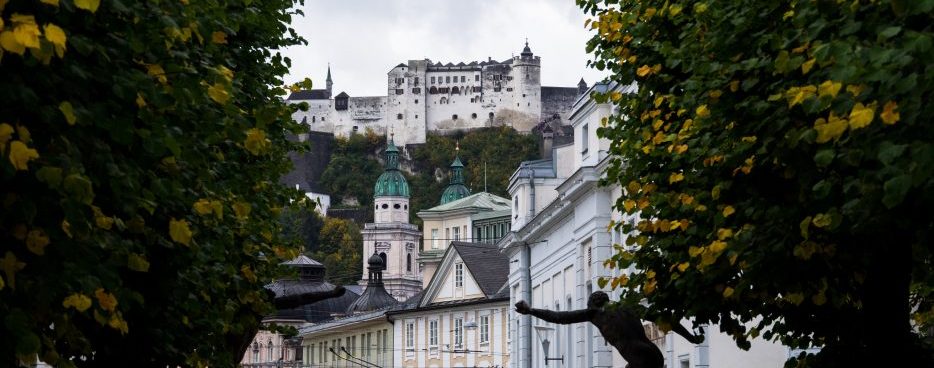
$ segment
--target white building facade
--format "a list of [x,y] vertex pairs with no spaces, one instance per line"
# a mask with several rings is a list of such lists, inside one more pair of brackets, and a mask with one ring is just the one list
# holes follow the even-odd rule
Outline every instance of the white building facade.
[[[612,104],[596,104],[587,93],[578,100],[569,114],[574,130],[574,144],[554,147],[552,158],[524,163],[511,178],[509,190],[513,201],[512,232],[500,241],[497,246],[510,258],[509,282],[511,304],[525,299],[534,308],[568,311],[586,308],[587,299],[592,292],[598,290],[597,280],[623,270],[607,270],[601,263],[612,255],[614,244],[625,244],[624,235],[606,230],[611,220],[623,221],[622,215],[611,207],[623,193],[618,185],[604,187],[597,184],[607,167],[609,142],[598,138],[596,132],[603,118],[615,113]],[[511,348],[511,368],[545,367],[545,357],[563,359],[549,362],[548,367],[624,367],[626,363],[613,347],[607,344],[598,330],[590,323],[566,325],[551,324],[511,310],[511,331],[516,338]],[[779,344],[757,340],[749,351],[739,350],[728,336],[718,331],[706,331],[704,344],[694,345],[675,334],[662,334],[652,323],[645,323],[647,336],[660,347],[669,368],[744,367],[782,367],[790,351]],[[605,92],[610,89],[626,93],[634,91],[635,86],[620,86],[613,84],[596,84],[590,91]],[[544,351],[541,341],[546,339],[550,342],[549,351]],[[611,300],[618,300],[619,292],[609,292]]]

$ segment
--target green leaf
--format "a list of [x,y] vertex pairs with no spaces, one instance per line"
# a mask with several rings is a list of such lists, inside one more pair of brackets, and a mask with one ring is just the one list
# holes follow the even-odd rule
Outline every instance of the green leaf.
[[884,30],[879,33],[879,39],[882,40],[890,38],[896,35],[901,31],[901,27],[896,26],[892,26],[892,27],[885,28]]
[[131,270],[139,272],[148,272],[150,265],[146,258],[140,255],[133,253],[129,253],[128,258],[127,265]]
[[814,157],[814,162],[820,167],[824,167],[829,165],[833,161],[835,154],[834,149],[823,149],[817,152]]
[[64,180],[64,189],[72,198],[81,203],[88,204],[88,205],[92,204],[94,198],[94,194],[91,181],[84,177],[78,174],[69,174]]
[[44,166],[37,171],[36,174],[37,179],[41,182],[46,183],[49,187],[54,189],[59,187],[62,181],[62,169],[58,167]]
[[911,186],[911,177],[908,175],[900,175],[886,181],[883,186],[884,192],[882,199],[883,204],[888,208],[893,208],[903,201]]
[[892,165],[896,159],[904,153],[908,146],[904,144],[900,145],[896,145],[889,141],[885,141],[880,144],[880,148],[877,156],[878,160],[887,166]]

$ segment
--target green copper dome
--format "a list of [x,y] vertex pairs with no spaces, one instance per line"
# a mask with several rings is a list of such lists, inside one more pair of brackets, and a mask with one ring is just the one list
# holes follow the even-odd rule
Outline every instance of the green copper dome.
[[374,189],[374,197],[388,196],[409,197],[410,195],[409,187],[405,178],[399,170],[399,165],[398,156],[399,152],[392,139],[390,139],[385,150],[385,158],[386,162],[384,171],[377,180]]
[[451,177],[448,185],[442,194],[440,204],[442,205],[468,196],[471,194],[469,189],[464,184],[463,170],[464,166],[457,155],[454,161],[450,166],[451,170]]

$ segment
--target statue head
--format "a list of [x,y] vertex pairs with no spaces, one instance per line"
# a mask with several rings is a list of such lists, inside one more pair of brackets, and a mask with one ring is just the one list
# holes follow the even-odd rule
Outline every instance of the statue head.
[[598,309],[604,307],[608,303],[609,299],[608,295],[602,291],[595,291],[589,296],[588,301],[588,309]]

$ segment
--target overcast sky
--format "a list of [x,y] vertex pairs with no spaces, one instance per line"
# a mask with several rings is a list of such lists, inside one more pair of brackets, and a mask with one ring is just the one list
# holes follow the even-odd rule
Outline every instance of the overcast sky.
[[542,58],[542,86],[575,86],[582,76],[589,85],[607,74],[585,67],[589,56],[584,49],[590,34],[583,26],[585,17],[572,0],[306,0],[303,10],[306,16],[293,18],[293,28],[308,41],[308,45],[286,49],[283,53],[292,59],[293,66],[285,81],[291,83],[307,77],[312,78],[315,88],[323,88],[328,65],[330,61],[335,94],[343,90],[352,96],[386,96],[386,73],[396,65],[407,60],[428,58],[434,62],[465,62],[486,60],[488,56],[501,61],[521,52],[526,36],[534,54]]

